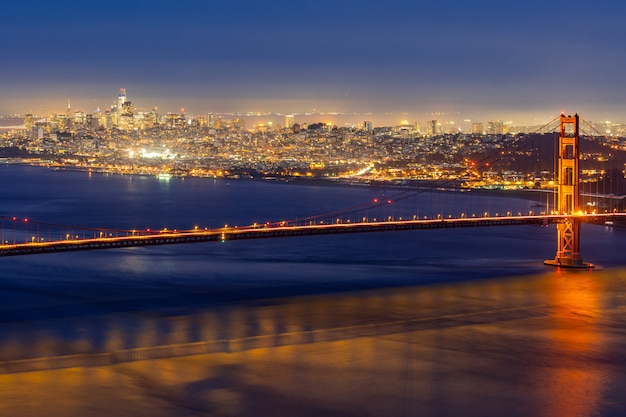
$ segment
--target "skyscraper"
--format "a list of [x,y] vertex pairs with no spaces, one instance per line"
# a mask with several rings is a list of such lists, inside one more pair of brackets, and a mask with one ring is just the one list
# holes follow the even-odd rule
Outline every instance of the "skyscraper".
[[120,88],[120,92],[118,98],[118,106],[117,106],[119,110],[122,110],[123,106],[127,100],[126,95],[126,89],[124,88]]
[[488,122],[487,133],[487,134],[496,135],[500,135],[504,133],[504,125],[503,121],[498,120],[500,121],[492,121]]
[[427,136],[434,136],[438,134],[437,129],[438,131],[437,127],[438,125],[437,120],[431,120],[427,122]]
[[285,128],[290,129],[292,129],[294,125],[295,122],[294,115],[285,115]]
[[33,114],[29,113],[24,116],[24,125],[26,130],[30,131],[34,128],[35,124],[34,118]]

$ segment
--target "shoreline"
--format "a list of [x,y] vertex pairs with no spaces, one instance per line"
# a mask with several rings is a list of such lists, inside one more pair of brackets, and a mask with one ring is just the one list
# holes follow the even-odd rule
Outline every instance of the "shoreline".
[[[401,179],[379,180],[333,177],[317,177],[273,175],[258,176],[236,174],[223,176],[183,175],[164,173],[121,172],[110,171],[101,168],[72,165],[56,166],[44,163],[42,159],[16,158],[1,158],[0,163],[12,165],[23,165],[57,171],[82,172],[110,175],[153,177],[164,179],[177,178],[181,179],[190,178],[207,179],[229,181],[260,181],[293,185],[302,185],[332,187],[359,187],[375,189],[390,189],[404,191],[442,193],[470,193],[474,195],[499,197],[516,198],[537,202],[536,207],[540,209],[555,205],[555,190],[529,188],[515,189],[500,189],[466,188],[461,187],[463,180],[447,180],[443,181],[412,179]],[[587,196],[581,195],[582,204],[596,200],[602,201],[604,206],[621,210],[626,209],[626,196]]]
[[[449,180],[443,181],[411,179],[400,180],[396,179],[384,180],[379,180],[333,177],[313,177],[273,175],[262,176],[242,175],[238,174],[223,176],[186,175],[133,172],[117,172],[95,167],[88,167],[72,165],[58,166],[33,162],[28,159],[20,158],[4,158],[3,163],[13,165],[21,165],[47,169],[54,171],[83,172],[94,173],[105,175],[113,175],[151,177],[159,177],[159,175],[167,175],[167,178],[192,178],[231,181],[264,181],[270,183],[281,183],[293,185],[307,185],[339,187],[360,187],[376,189],[380,188],[402,190],[413,190],[417,192],[431,192],[470,193],[483,195],[515,197],[530,200],[535,200],[529,194],[539,192],[552,194],[552,191],[541,191],[530,189],[505,190],[499,189],[460,188],[461,180]],[[457,187],[448,185],[458,183]]]

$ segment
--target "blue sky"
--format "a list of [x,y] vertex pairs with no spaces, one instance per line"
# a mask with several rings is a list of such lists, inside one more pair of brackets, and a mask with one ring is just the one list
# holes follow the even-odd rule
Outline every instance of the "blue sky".
[[0,113],[62,111],[69,97],[73,107],[88,111],[112,104],[121,86],[138,107],[175,111],[183,107],[191,112],[250,111],[301,112],[317,109],[325,111],[394,112],[463,114],[467,117],[516,119],[521,123],[554,115],[563,110],[585,114],[587,119],[609,118],[626,121],[626,1],[537,1],[511,2],[490,0],[386,1],[321,0],[315,1],[213,1],[111,0],[103,2],[33,0],[2,5],[0,84]]

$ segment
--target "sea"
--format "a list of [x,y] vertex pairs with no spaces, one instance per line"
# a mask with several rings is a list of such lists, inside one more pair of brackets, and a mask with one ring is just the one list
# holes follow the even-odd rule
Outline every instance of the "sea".
[[[597,268],[578,271],[557,270],[542,263],[556,254],[556,227],[512,226],[280,238],[87,251],[0,258],[0,415],[184,416],[195,415],[427,415],[620,415],[624,410],[625,323],[623,291],[626,287],[625,229],[584,224],[580,252]],[[170,229],[215,228],[306,217],[393,196],[398,189],[318,182],[117,175],[4,164],[0,166],[0,215],[56,224],[126,229]],[[528,211],[533,202],[523,198],[486,195],[473,198],[477,210]],[[420,207],[421,214],[461,205],[466,194],[434,192],[422,196],[438,209]]]

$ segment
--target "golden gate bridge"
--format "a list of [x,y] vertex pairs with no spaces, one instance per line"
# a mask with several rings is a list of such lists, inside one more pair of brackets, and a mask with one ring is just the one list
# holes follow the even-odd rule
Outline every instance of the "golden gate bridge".
[[[8,256],[158,245],[206,242],[224,242],[230,240],[254,239],[331,234],[397,231],[428,229],[529,225],[545,226],[555,223],[557,228],[557,250],[554,258],[545,261],[547,265],[588,268],[594,265],[583,261],[580,251],[580,226],[583,222],[601,224],[626,220],[626,213],[614,208],[608,208],[603,211],[597,206],[585,206],[581,205],[580,150],[579,115],[569,116],[562,115],[558,118],[560,131],[555,148],[555,182],[553,191],[534,193],[540,198],[553,196],[552,211],[548,200],[542,211],[543,204],[537,204],[538,210],[508,210],[495,213],[484,211],[462,209],[456,214],[418,215],[416,208],[401,211],[396,208],[400,203],[416,199],[421,194],[443,188],[443,192],[451,192],[452,188],[445,181],[432,187],[398,189],[394,194],[379,198],[351,207],[322,214],[289,220],[274,221],[243,226],[228,226],[213,228],[195,226],[190,229],[118,229],[71,226],[33,221],[27,218],[9,217],[0,217],[0,256]],[[488,160],[493,161],[493,155],[483,159],[484,166],[490,166]],[[596,201],[614,196],[596,196]],[[507,152],[500,151],[497,158],[502,158]]]

